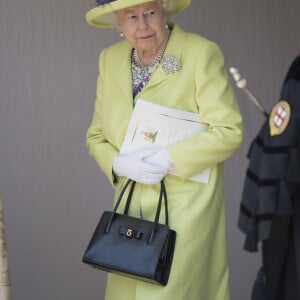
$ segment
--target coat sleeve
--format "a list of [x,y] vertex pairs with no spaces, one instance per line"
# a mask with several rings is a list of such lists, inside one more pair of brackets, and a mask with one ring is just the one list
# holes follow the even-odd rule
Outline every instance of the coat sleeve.
[[169,153],[182,181],[184,181],[208,167],[221,163],[230,156],[240,145],[242,141],[242,118],[231,86],[225,68],[223,55],[217,44],[208,41],[201,51],[198,51],[199,54],[194,53],[196,58],[195,81],[196,100],[201,120],[205,123],[209,124],[209,128],[207,132],[200,132],[185,140],[168,148]]
[[116,187],[121,183],[113,175],[112,171],[112,167],[114,159],[118,154],[118,150],[109,142],[105,136],[102,125],[101,118],[101,103],[103,99],[103,91],[105,72],[105,56],[106,48],[100,53],[99,64],[99,74],[97,82],[97,95],[95,103],[95,107],[93,116],[92,121],[87,131],[86,138],[86,144],[90,155],[95,159],[99,166],[107,177],[111,184]]

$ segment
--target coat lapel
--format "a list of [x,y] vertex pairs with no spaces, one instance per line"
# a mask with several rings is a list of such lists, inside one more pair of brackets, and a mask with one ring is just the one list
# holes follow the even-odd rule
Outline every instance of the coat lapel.
[[[173,28],[167,47],[165,51],[164,56],[173,56],[177,58],[180,62],[181,64],[181,59],[183,46],[186,33],[181,30],[177,25],[169,24],[174,27]],[[168,78],[168,76],[172,76],[172,72],[171,74],[166,74],[161,65],[160,65],[156,71],[154,73],[151,78],[146,87],[148,88],[155,85],[164,80]]]
[[[132,105],[133,97],[132,87],[131,64],[131,53],[132,49],[128,42],[125,41],[120,44],[120,55],[116,58],[117,62],[114,65],[118,66],[118,70],[115,70],[116,74],[118,74],[118,80],[120,91],[122,92],[122,96],[126,99],[126,102],[130,102]],[[180,29],[178,25],[169,24],[174,27],[173,28],[164,56],[174,56],[181,62],[182,51],[185,37],[186,33]],[[168,78],[168,76],[172,76],[172,73],[170,74],[165,73],[161,65],[160,65],[156,71],[155,71],[147,85],[147,88],[157,84],[162,81]]]

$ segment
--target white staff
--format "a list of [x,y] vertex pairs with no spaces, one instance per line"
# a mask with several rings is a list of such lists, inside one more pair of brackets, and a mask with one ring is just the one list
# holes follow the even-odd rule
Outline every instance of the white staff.
[[259,102],[256,98],[250,91],[247,87],[247,81],[243,78],[242,77],[237,68],[231,67],[229,70],[233,77],[236,83],[236,86],[241,89],[243,89],[246,94],[249,98],[255,105],[255,106],[259,108],[259,109],[267,118],[269,117],[267,112],[264,108]]

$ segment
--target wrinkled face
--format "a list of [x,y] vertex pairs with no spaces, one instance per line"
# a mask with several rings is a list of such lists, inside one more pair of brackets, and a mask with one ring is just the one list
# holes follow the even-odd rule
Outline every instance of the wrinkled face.
[[156,51],[162,43],[164,36],[165,32],[166,16],[164,11],[159,1],[153,1],[124,9],[117,12],[117,17],[119,26],[119,30],[122,32],[133,48],[137,48],[138,51]]

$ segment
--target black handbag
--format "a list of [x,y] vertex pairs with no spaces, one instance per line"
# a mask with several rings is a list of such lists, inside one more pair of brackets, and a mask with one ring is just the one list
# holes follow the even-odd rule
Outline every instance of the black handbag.
[[[99,222],[84,254],[82,261],[89,265],[105,271],[153,283],[157,283],[163,285],[167,284],[173,257],[176,236],[176,232],[168,227],[168,215],[167,196],[164,182],[161,180],[161,185],[159,198],[154,222],[130,216],[128,216],[128,212],[135,184],[134,181],[128,180],[124,186],[120,194],[112,212],[108,211],[104,212]],[[116,213],[125,191],[131,182],[131,185],[123,214]],[[162,204],[163,196],[165,207],[165,225],[158,223]]]

